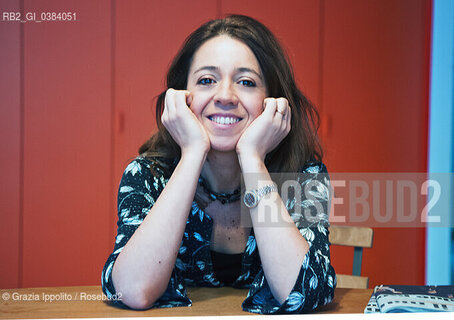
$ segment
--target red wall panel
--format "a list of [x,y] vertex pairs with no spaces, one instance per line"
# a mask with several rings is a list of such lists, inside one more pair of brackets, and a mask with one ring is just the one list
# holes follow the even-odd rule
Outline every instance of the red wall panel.
[[[429,45],[431,7],[429,0],[380,0],[376,1],[346,0],[342,1],[324,1],[324,13],[323,100],[324,117],[329,118],[331,123],[330,134],[325,137],[328,168],[333,172],[427,172],[427,137]],[[371,278],[370,286],[383,283],[402,284],[424,284],[424,229],[376,228],[373,248],[365,251],[363,273]],[[338,271],[350,272],[351,259],[343,249],[333,248],[333,260]]]
[[[426,33],[431,31],[426,19],[431,13],[427,9],[426,0],[393,0],[379,1],[345,0],[343,1],[325,1],[324,75],[323,91],[325,112],[333,118],[332,125],[333,134],[326,140],[331,169],[337,172],[362,171],[411,172],[426,172],[427,128],[427,73],[429,60],[426,49]],[[354,148],[344,150],[346,139]]]
[[110,107],[110,30],[111,20],[110,1],[75,1],[43,0],[39,1],[25,1],[25,11],[41,12],[46,11],[64,12],[71,11],[77,13],[77,22],[29,22],[25,23],[24,72],[24,101],[25,105],[24,126],[24,252],[23,285],[27,287],[99,284],[100,271],[111,243],[108,223],[113,209],[110,205],[113,197],[109,192],[111,180],[110,135],[111,112]]
[[[237,13],[251,15],[266,24],[280,39],[290,54],[300,86],[317,105],[322,115],[322,135],[327,156],[325,160],[331,172],[391,172],[395,171],[418,172],[426,171],[427,134],[428,59],[430,26],[430,1],[287,1],[276,10],[274,2],[225,0],[221,2],[222,13]],[[365,251],[363,273],[371,278],[371,284],[388,283],[422,284],[424,272],[424,229],[376,229],[374,248]],[[332,247],[333,262],[337,270],[344,273],[351,272],[353,251],[345,248]],[[383,272],[383,268],[392,268],[395,272]]]
[[216,2],[207,0],[200,0],[187,2],[181,1],[169,1],[171,2],[141,0],[132,2],[126,1],[118,1],[116,9],[115,42],[115,105],[114,162],[114,182],[111,193],[117,194],[118,185],[127,162],[136,156],[138,148],[145,142],[156,129],[155,116],[155,98],[164,88],[166,72],[173,58],[187,36],[200,25],[216,16]]
[[[0,221],[0,256],[3,260],[0,264],[0,288],[13,288],[19,286],[20,266],[19,260],[20,254],[20,215],[21,147],[21,110],[20,87],[20,23],[2,21],[0,29],[0,41],[1,45],[0,56],[0,108],[1,112],[0,121],[0,145],[2,150],[0,154]],[[3,12],[20,12],[19,1],[1,1],[1,8]]]

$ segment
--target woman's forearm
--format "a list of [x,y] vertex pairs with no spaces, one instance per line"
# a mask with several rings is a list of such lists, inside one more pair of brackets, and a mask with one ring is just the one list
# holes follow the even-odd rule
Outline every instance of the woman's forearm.
[[199,175],[206,156],[204,152],[199,153],[183,154],[169,181],[144,220],[120,253],[114,265],[112,272],[112,280],[116,291],[122,293],[122,302],[132,308],[143,309],[150,307],[165,291],[173,270],[195,192]]
[[[250,209],[250,213],[262,265],[265,276],[275,299],[282,303],[291,291],[299,274],[304,257],[309,250],[309,246],[307,242],[302,236],[290,216],[278,193],[273,192],[259,201],[256,207]],[[246,190],[256,189],[258,187],[273,183],[265,165],[260,159],[255,159],[249,156],[246,160],[240,158],[240,162],[244,176]],[[259,178],[259,184],[257,184]]]

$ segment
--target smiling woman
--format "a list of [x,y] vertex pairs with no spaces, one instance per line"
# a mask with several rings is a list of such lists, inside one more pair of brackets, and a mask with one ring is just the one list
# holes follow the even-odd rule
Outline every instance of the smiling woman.
[[[309,311],[332,300],[336,279],[330,260],[328,236],[329,182],[316,132],[317,112],[296,86],[290,64],[278,42],[268,29],[256,20],[245,16],[233,15],[224,19],[207,22],[190,35],[174,59],[167,76],[167,90],[161,93],[157,101],[156,116],[159,130],[139,150],[139,156],[125,169],[118,193],[118,232],[113,253],[108,258],[102,273],[103,290],[108,297],[120,292],[123,300],[116,303],[137,309],[192,305],[184,289],[187,285],[216,287],[228,285],[238,288],[251,288],[243,304],[243,310],[259,313],[296,313]],[[307,174],[300,187],[310,191],[312,198],[282,200],[276,182],[272,180],[270,172],[291,172]],[[301,203],[317,220],[307,219],[297,212],[295,203]],[[271,220],[280,224],[262,222],[271,207]],[[242,182],[246,188],[242,206],[240,186]]]

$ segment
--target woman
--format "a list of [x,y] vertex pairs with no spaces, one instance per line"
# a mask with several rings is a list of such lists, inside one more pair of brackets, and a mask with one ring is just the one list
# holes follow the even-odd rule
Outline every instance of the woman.
[[[139,150],[140,156],[129,164],[120,183],[118,199],[118,233],[114,250],[106,262],[102,276],[103,291],[111,298],[116,292],[121,298],[121,304],[137,309],[174,306],[189,306],[191,302],[186,295],[185,285],[214,286],[230,285],[237,288],[250,288],[249,295],[243,303],[243,310],[259,313],[296,313],[311,310],[332,300],[336,279],[330,261],[327,222],[329,195],[326,169],[321,161],[321,150],[317,140],[315,121],[318,116],[314,108],[297,88],[290,65],[276,39],[267,28],[257,21],[245,16],[233,15],[221,20],[213,20],[203,25],[189,36],[170,67],[167,77],[167,90],[160,95],[157,102],[156,118],[159,130]],[[301,203],[318,221],[309,221],[295,211],[295,199],[283,202],[269,172],[298,172],[312,175],[300,183],[313,196],[301,199]],[[242,201],[239,187],[243,181],[246,191]],[[280,221],[278,225],[262,221]],[[252,225],[245,223],[249,217]]]

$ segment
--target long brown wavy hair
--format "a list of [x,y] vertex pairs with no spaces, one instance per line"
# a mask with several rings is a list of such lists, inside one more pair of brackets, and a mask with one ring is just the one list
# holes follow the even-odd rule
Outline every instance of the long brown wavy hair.
[[[188,74],[194,53],[208,40],[219,35],[227,35],[244,43],[252,50],[262,70],[270,97],[284,97],[288,100],[291,111],[291,130],[279,145],[266,156],[265,163],[270,172],[299,172],[306,162],[314,160],[322,160],[323,152],[317,134],[319,123],[319,114],[314,106],[297,87],[290,61],[278,41],[268,28],[255,19],[241,15],[230,15],[222,19],[209,21],[190,34],[173,60],[167,74],[166,87],[184,91],[187,87]],[[165,98],[166,89],[157,97],[156,110],[156,120],[159,130],[148,139],[139,149],[139,153],[148,159],[157,158],[173,159],[174,163],[182,156],[180,148],[163,125],[161,121]]]

